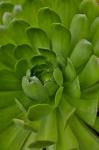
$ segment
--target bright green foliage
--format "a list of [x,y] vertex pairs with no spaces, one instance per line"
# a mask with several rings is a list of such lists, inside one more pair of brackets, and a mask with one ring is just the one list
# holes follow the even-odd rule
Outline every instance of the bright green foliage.
[[99,6],[97,0],[8,0],[1,0],[0,3],[0,150],[75,150],[99,150]]

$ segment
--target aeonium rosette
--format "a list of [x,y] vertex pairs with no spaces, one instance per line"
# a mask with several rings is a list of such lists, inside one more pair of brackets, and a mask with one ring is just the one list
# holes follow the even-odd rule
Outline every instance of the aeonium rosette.
[[[27,1],[22,5],[15,6],[6,2],[7,10],[6,14],[4,7],[5,3],[1,4],[0,10],[4,16],[0,15],[0,21],[3,25],[0,25],[0,33],[2,38],[0,38],[0,98],[0,129],[1,133],[0,138],[0,149],[3,150],[29,150],[27,149],[40,150],[46,148],[46,150],[73,150],[71,149],[80,150],[99,150],[98,134],[99,132],[98,100],[99,96],[99,31],[98,27],[99,25],[99,7],[95,1],[86,0],[86,1],[75,0],[74,2],[65,0],[66,1],[57,0],[56,3],[49,1],[50,2],[38,1]],[[33,15],[29,12],[33,11]]]

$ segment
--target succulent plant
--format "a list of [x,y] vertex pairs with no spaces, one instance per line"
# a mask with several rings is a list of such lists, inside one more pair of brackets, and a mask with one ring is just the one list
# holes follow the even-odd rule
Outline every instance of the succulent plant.
[[10,2],[4,1],[0,2],[0,150],[75,150],[99,150],[99,94],[99,8],[98,1],[92,0],[24,0],[10,0]]

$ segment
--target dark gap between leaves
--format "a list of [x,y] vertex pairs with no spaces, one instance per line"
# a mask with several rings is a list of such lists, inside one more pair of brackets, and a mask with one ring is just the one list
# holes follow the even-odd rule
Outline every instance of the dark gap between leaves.
[[92,131],[93,131],[94,134],[99,137],[99,133],[94,129],[92,129],[94,128],[85,123],[88,128]]

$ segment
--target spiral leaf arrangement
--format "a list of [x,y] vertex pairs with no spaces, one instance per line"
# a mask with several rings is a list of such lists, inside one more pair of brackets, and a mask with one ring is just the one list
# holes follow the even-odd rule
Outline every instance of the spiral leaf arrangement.
[[99,150],[99,103],[98,105],[99,97],[99,6],[96,0],[91,0],[32,0],[10,0],[10,2],[5,1],[0,3],[0,150],[79,150]]

